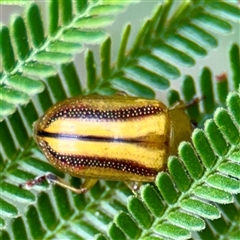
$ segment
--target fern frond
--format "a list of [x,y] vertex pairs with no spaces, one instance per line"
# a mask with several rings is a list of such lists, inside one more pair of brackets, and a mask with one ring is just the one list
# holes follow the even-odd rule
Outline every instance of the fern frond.
[[[41,238],[50,237],[63,238],[69,236],[80,238],[91,238],[99,232],[106,233],[114,240],[119,236],[123,238],[146,238],[155,236],[159,239],[167,237],[185,239],[191,236],[190,231],[198,231],[203,229],[205,224],[212,224],[211,220],[219,218],[223,207],[212,203],[231,203],[233,194],[239,194],[239,182],[240,178],[239,169],[239,116],[240,98],[239,93],[231,93],[227,100],[228,110],[220,108],[215,112],[214,119],[208,120],[205,124],[205,130],[196,129],[193,134],[193,147],[188,143],[181,144],[179,148],[180,158],[170,157],[168,164],[169,173],[159,173],[156,182],[157,189],[150,185],[143,186],[141,190],[141,199],[134,197],[130,197],[127,205],[127,197],[131,192],[121,184],[111,183],[99,184],[88,193],[83,195],[70,194],[64,189],[54,186],[51,192],[41,192],[38,196],[26,190],[19,191],[12,182],[24,181],[48,171],[53,172],[63,177],[63,175],[48,164],[44,162],[42,154],[31,145],[17,161],[21,163],[21,167],[14,168],[10,171],[10,175],[1,185],[3,196],[1,209],[4,215],[14,219],[11,230],[14,237],[38,234]],[[22,214],[15,205],[21,202],[29,205],[26,214],[27,222],[21,217],[14,217]],[[77,188],[80,184],[80,180],[73,177],[71,184]],[[47,186],[45,185],[36,187],[37,192]],[[38,226],[43,226],[38,231],[34,230],[38,221]],[[114,219],[108,231],[107,225]],[[127,214],[126,204],[131,215]],[[123,211],[114,218],[119,210]],[[73,229],[68,227],[69,220]],[[237,204],[232,204],[233,208],[237,208]],[[26,234],[27,228],[30,232]]]
[[[36,3],[28,4],[24,16],[13,16],[10,27],[2,26],[0,30],[1,42],[0,49],[2,62],[1,71],[0,88],[4,95],[9,95],[8,90],[18,92],[19,95],[24,95],[25,99],[43,91],[45,85],[40,82],[36,86],[36,80],[44,80],[57,74],[57,65],[70,63],[73,59],[73,54],[78,53],[84,50],[86,44],[94,44],[103,40],[107,35],[103,28],[113,23],[115,15],[124,10],[128,3],[96,1],[58,1],[52,0],[47,3],[49,11],[48,14],[49,17],[48,28],[44,25],[41,15],[41,11],[39,7]],[[23,104],[21,97],[19,101],[13,101],[8,97],[1,101],[1,120],[16,111],[17,106]],[[21,88],[18,88],[19,82],[21,82]],[[24,79],[28,79],[27,84]]]
[[[217,14],[219,10],[224,13],[230,15],[234,18],[239,18],[240,14],[236,14],[235,6],[224,3],[219,4],[218,11],[212,10],[212,5],[208,1],[202,5],[206,8],[200,8],[201,4],[190,2],[181,4],[176,12],[171,15],[169,13],[174,3],[167,1],[164,5],[160,5],[151,19],[148,19],[140,30],[130,51],[126,52],[127,44],[130,34],[131,26],[127,25],[123,33],[118,55],[117,65],[113,65],[109,68],[110,57],[111,39],[107,39],[103,44],[101,50],[101,55],[104,61],[108,63],[107,76],[102,65],[102,73],[95,82],[94,91],[90,88],[87,93],[97,92],[102,94],[107,85],[116,90],[123,90],[131,94],[137,94],[142,93],[142,96],[151,98],[155,95],[149,88],[154,88],[158,90],[165,89],[170,86],[170,80],[178,79],[182,73],[176,64],[192,67],[199,58],[206,55],[210,48],[216,47],[218,43],[214,34],[215,30],[220,35],[224,28],[224,31],[230,32],[232,28],[228,18],[219,20]],[[210,78],[207,68],[205,73],[202,73],[202,80],[203,84],[201,88],[211,92],[211,89],[207,88],[205,78]],[[213,111],[213,106],[207,104],[209,113]],[[229,9],[235,9],[233,15],[229,13]],[[214,102],[208,98],[204,103],[207,101]],[[211,9],[211,17],[208,16]],[[174,29],[174,31],[168,31],[168,29]],[[130,89],[134,89],[133,93]],[[206,94],[203,90],[203,94]]]
[[[116,64],[111,64],[111,38],[107,38],[101,48],[101,74],[99,74],[92,50],[86,51],[87,83],[86,90],[82,85],[74,63],[66,59],[79,47],[78,43],[63,42],[58,39],[47,47],[49,51],[60,54],[50,56],[50,60],[61,58],[65,59],[56,71],[55,64],[45,64],[41,59],[49,61],[49,55],[40,55],[37,61],[24,66],[24,73],[20,76],[11,71],[15,61],[16,52],[10,49],[6,53],[7,57],[5,74],[10,77],[4,80],[1,91],[1,111],[4,121],[0,122],[2,148],[0,158],[1,178],[0,215],[0,223],[2,227],[1,235],[2,239],[63,239],[67,238],[80,239],[108,239],[122,239],[144,237],[145,239],[186,238],[191,236],[190,231],[201,231],[206,224],[206,230],[195,234],[211,239],[222,237],[228,233],[232,236],[237,236],[237,219],[239,211],[239,146],[239,127],[240,123],[239,106],[239,93],[233,92],[225,103],[227,93],[231,90],[237,90],[239,83],[239,44],[232,45],[230,53],[231,76],[225,75],[217,81],[209,67],[203,68],[196,82],[190,75],[183,77],[181,93],[172,89],[168,92],[170,105],[182,98],[188,102],[196,96],[203,97],[202,102],[188,109],[189,116],[204,125],[204,130],[195,130],[193,134],[193,144],[182,143],[179,149],[181,157],[171,157],[168,164],[170,172],[160,173],[155,185],[144,185],[141,190],[141,198],[129,196],[133,193],[122,183],[100,181],[88,194],[76,195],[56,186],[47,191],[48,184],[38,186],[30,191],[18,188],[18,184],[47,172],[52,172],[61,177],[65,176],[49,165],[32,140],[32,123],[49,107],[58,100],[79,94],[93,93],[112,94],[120,89],[131,94],[153,98],[156,90],[167,88],[171,85],[171,80],[181,78],[182,70],[179,66],[191,67],[218,42],[215,32],[225,33],[231,29],[232,20],[239,19],[239,9],[234,5],[222,2],[216,5],[211,2],[183,2],[173,14],[169,15],[172,5],[171,1],[157,8],[152,18],[146,22],[136,38],[132,47],[128,51],[127,43],[130,35],[131,25],[125,27]],[[59,31],[57,16],[52,14],[52,24],[49,28],[51,38]],[[24,63],[31,45],[26,44],[18,51]],[[120,9],[111,5],[106,8],[100,7],[93,10],[96,15],[107,9],[113,13]],[[84,15],[86,8],[85,1],[76,1],[78,12]],[[81,183],[81,179],[69,178],[70,184],[78,188]],[[60,18],[65,23],[71,19],[67,13]],[[9,28],[3,27],[1,32],[9,36]],[[34,80],[36,71],[44,83]],[[84,25],[90,23],[85,18],[79,22]],[[36,37],[36,45],[42,42],[41,37]],[[51,8],[56,8],[53,0]],[[69,5],[62,8],[69,10]],[[234,202],[230,204],[235,193]],[[104,17],[103,24],[108,21]],[[14,112],[11,117],[5,117]],[[70,31],[68,37],[73,36]],[[230,203],[225,206],[221,203]],[[220,107],[215,114],[215,109]],[[21,20],[17,23],[21,26]]]
[[[143,186],[141,190],[141,198],[131,196],[128,200],[128,210],[132,216],[120,213],[115,217],[114,222],[128,238],[134,238],[149,239],[154,236],[157,237],[179,239],[188,239],[191,235],[191,231],[200,231],[204,229],[206,224],[211,220],[219,218],[222,211],[222,206],[213,203],[225,204],[234,203],[233,194],[240,194],[240,168],[239,164],[240,158],[240,134],[238,120],[235,115],[231,114],[234,108],[240,108],[240,91],[230,93],[227,98],[227,109],[218,108],[215,112],[213,119],[208,119],[204,125],[204,130],[197,129],[193,132],[192,137],[193,145],[186,143],[179,144],[179,158],[175,157],[170,157],[168,161],[168,167],[169,173],[163,172],[159,173],[156,180],[157,190],[160,192],[161,196],[156,195],[154,188],[149,185]],[[135,224],[126,219],[133,219],[139,224],[133,235],[131,228],[136,228]],[[233,208],[237,208],[237,203],[232,205]],[[237,218],[235,213],[231,219]],[[232,100],[236,103],[233,108]],[[232,155],[238,158],[232,159]],[[128,224],[123,225],[127,220]]]

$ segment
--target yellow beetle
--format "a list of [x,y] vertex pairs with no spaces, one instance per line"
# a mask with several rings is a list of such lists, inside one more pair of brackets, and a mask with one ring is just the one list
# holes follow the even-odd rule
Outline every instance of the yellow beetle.
[[153,182],[158,172],[165,169],[168,156],[177,153],[177,148],[180,142],[184,140],[189,142],[192,130],[191,122],[185,112],[185,105],[181,102],[169,110],[161,101],[120,95],[108,96],[90,95],[92,96],[75,97],[67,99],[56,104],[49,109],[34,125],[34,138],[50,163],[58,169],[73,176],[86,178],[84,184],[78,189],[71,186],[50,172],[45,175],[29,181],[20,186],[29,188],[45,179],[52,183],[60,185],[77,193],[82,193],[88,190],[100,179],[112,180],[130,182]]

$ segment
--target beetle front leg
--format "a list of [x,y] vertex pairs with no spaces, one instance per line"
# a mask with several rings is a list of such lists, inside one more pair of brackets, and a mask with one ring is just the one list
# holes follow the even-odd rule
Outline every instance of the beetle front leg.
[[62,179],[60,178],[56,175],[52,173],[48,173],[44,175],[28,181],[26,183],[22,184],[19,185],[20,188],[24,188],[29,189],[38,184],[43,183],[41,182],[46,181],[50,184],[56,184],[62,187],[70,190],[75,193],[79,194],[87,192],[87,191],[93,187],[98,180],[96,179],[89,179],[85,180],[85,181],[79,189],[74,187],[70,185]]

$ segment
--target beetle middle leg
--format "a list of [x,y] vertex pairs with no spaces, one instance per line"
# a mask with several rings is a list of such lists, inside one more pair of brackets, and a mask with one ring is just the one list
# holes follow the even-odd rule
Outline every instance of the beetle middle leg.
[[142,184],[142,182],[125,182],[125,183],[130,190],[136,195],[138,195],[138,193],[137,193],[139,190]]

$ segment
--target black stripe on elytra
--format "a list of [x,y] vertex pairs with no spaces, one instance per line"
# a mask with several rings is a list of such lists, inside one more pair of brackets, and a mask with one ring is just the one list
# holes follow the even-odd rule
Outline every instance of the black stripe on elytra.
[[122,159],[107,158],[95,156],[74,155],[68,154],[61,154],[55,151],[50,147],[46,141],[44,141],[44,145],[45,145],[44,149],[48,156],[50,155],[55,161],[59,163],[59,166],[66,166],[76,168],[90,168],[92,167],[99,168],[114,169],[120,171],[143,176],[154,176],[156,175],[158,171],[154,169],[148,168],[147,168],[143,165],[136,162],[137,161]]
[[97,121],[118,121],[116,120],[126,121],[130,119],[138,118],[158,114],[164,110],[159,106],[153,106],[149,104],[149,105],[144,106],[140,107],[131,107],[131,106],[126,108],[112,109],[102,110],[96,109],[86,106],[64,106],[60,109],[57,110],[48,120],[48,121],[47,125],[51,125],[50,124],[58,119],[70,118],[71,119],[93,119]]
[[37,131],[36,135],[40,137],[45,137],[63,139],[73,139],[85,141],[89,141],[104,142],[135,142],[137,143],[142,142],[137,139],[131,138],[132,139],[114,138],[105,137],[93,136],[84,136],[71,134],[59,133],[52,133],[44,131]]

